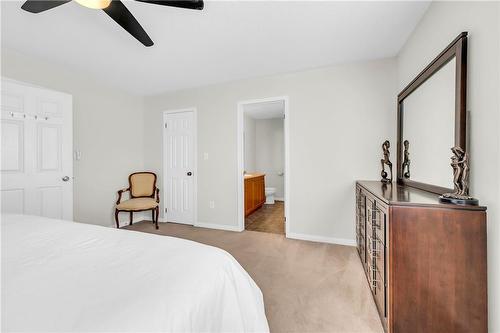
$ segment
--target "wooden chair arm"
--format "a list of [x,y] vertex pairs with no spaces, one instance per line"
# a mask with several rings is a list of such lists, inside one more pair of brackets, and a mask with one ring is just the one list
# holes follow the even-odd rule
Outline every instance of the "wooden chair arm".
[[156,188],[156,202],[158,203],[160,202],[160,198],[159,193],[160,192],[159,188]]
[[124,188],[126,189],[122,189],[117,192],[118,194],[118,199],[116,203],[116,205],[120,204],[122,195],[125,192],[130,191],[130,188]]

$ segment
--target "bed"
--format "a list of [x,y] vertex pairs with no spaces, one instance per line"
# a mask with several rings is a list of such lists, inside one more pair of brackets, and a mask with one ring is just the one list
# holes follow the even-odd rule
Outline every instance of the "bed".
[[223,250],[183,239],[32,216],[18,215],[2,215],[1,221],[2,241],[2,331],[89,332],[150,332],[269,332],[265,315],[262,293],[253,280],[232,256]]

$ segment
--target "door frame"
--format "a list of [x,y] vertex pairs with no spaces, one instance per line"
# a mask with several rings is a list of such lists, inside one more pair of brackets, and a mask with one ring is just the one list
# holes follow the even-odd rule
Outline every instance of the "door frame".
[[[168,222],[166,216],[166,191],[167,187],[166,182],[167,178],[166,175],[166,148],[167,150],[165,131],[165,117],[170,114],[180,113],[193,112],[193,120],[194,124],[193,139],[194,168],[193,173],[193,197],[193,225],[196,225],[198,220],[198,176],[198,153],[197,148],[198,144],[197,142],[198,132],[197,111],[197,107],[188,107],[190,108],[174,109],[167,110],[162,112],[162,121],[161,125],[162,135],[162,175],[163,197],[160,191],[160,198],[161,222]],[[189,225],[191,224],[187,223],[185,224]]]
[[238,231],[245,231],[244,220],[245,220],[244,211],[244,105],[266,102],[283,101],[284,103],[284,155],[284,211],[286,221],[285,226],[285,235],[287,238],[291,231],[291,224],[293,220],[290,213],[290,148],[290,137],[289,122],[290,118],[289,113],[289,96],[279,96],[277,97],[273,97],[258,99],[241,101],[237,103],[237,193]]

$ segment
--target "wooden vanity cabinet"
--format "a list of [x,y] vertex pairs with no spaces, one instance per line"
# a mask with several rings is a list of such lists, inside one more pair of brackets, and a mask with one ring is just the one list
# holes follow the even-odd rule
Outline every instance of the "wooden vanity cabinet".
[[245,176],[244,183],[244,187],[245,217],[246,217],[262,206],[265,202],[265,174],[256,174],[258,175]]
[[402,185],[386,185],[376,181],[357,181],[356,186],[356,230],[357,248],[376,307],[378,311],[385,331],[390,333],[437,332],[487,332],[486,208],[478,206],[462,206],[441,204],[436,194]]

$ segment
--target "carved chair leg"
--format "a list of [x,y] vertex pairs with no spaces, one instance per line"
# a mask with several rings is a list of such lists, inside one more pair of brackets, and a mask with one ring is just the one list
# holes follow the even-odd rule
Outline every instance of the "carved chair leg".
[[119,211],[118,209],[115,209],[115,215],[116,227],[119,228],[119,221],[118,217]]
[[152,210],[152,222],[154,225],[155,221],[155,213],[156,209],[154,207]]
[[130,211],[130,221],[129,225],[132,225],[133,221],[133,213],[134,212]]
[[159,215],[159,207],[156,207],[156,212],[155,225],[156,229],[159,229],[158,223]]

